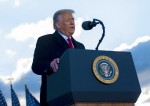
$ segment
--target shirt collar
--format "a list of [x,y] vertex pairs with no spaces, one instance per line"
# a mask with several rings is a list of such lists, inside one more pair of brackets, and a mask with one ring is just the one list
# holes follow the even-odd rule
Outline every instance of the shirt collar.
[[[58,32],[67,42],[68,37],[63,34],[59,32]],[[72,38],[70,37],[69,37],[70,39]]]

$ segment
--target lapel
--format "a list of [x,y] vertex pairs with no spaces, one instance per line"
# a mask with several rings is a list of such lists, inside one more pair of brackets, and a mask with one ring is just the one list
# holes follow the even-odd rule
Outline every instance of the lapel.
[[68,44],[62,36],[56,31],[55,30],[54,35],[55,41],[65,49],[69,48],[69,45]]

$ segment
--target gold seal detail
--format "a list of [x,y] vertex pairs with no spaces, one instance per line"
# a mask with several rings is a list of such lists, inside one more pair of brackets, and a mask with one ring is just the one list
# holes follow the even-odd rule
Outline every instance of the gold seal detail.
[[107,84],[111,84],[115,82],[118,78],[119,74],[119,70],[117,65],[114,60],[107,56],[100,56],[96,58],[93,63],[93,72],[96,78],[103,83]]

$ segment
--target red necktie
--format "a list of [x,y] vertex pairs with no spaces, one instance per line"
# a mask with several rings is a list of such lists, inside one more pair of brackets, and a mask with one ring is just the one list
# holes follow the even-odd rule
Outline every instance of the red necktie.
[[72,41],[68,36],[68,39],[67,40],[70,48],[74,48]]

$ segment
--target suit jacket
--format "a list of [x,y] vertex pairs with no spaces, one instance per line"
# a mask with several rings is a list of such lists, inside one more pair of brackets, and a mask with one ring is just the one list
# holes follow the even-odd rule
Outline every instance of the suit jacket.
[[[50,63],[53,59],[58,58],[60,58],[63,53],[69,48],[69,46],[68,44],[62,36],[56,31],[52,34],[50,34],[39,37],[37,41],[36,48],[35,48],[33,60],[32,67],[33,72],[39,75],[42,75],[42,79],[41,90],[40,98],[41,106],[47,106],[46,103],[46,97],[47,91],[46,93],[47,89],[46,91],[47,84],[46,86],[47,83],[47,79],[46,76],[52,74],[53,72],[52,68],[50,67]],[[74,46],[74,48],[82,49],[86,49],[85,48],[83,44],[78,42],[72,37],[72,41]]]

